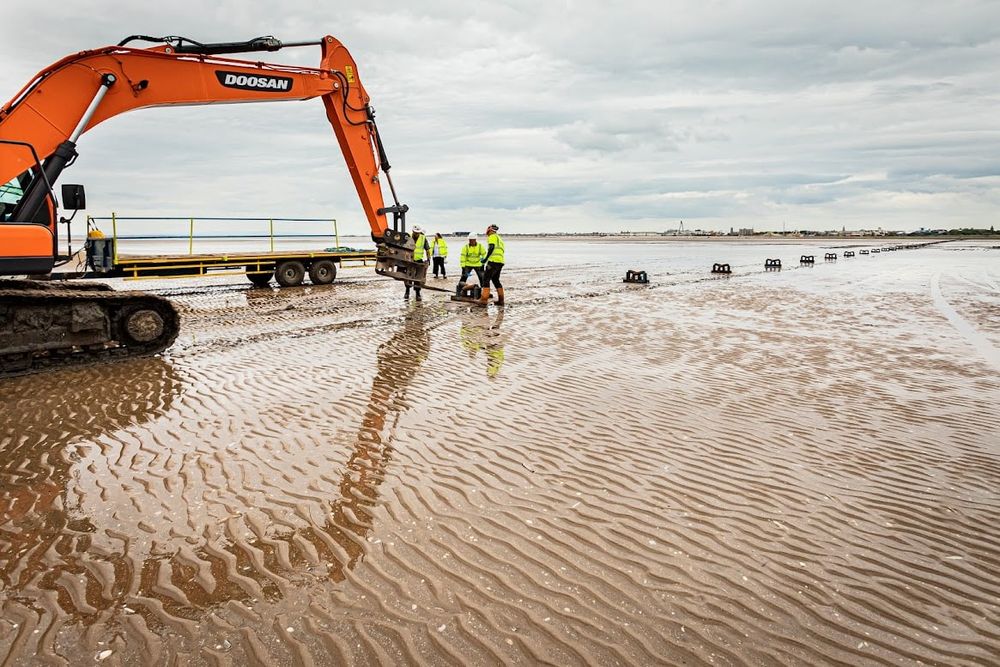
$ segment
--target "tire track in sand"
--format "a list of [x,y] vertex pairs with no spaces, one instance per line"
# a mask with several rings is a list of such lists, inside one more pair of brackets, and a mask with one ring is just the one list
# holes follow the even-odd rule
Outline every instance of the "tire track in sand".
[[959,334],[989,363],[1000,372],[1000,352],[993,346],[991,342],[955,311],[942,294],[940,286],[941,273],[935,273],[931,279],[931,291],[934,303],[938,309],[948,320]]

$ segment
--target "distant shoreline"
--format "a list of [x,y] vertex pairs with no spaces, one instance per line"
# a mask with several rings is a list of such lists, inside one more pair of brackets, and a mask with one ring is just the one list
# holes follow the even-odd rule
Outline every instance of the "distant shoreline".
[[782,236],[703,236],[687,235],[683,236],[663,235],[603,235],[583,234],[575,235],[563,234],[557,235],[535,234],[506,234],[508,238],[535,240],[612,242],[662,243],[683,242],[731,242],[751,244],[762,244],[843,243],[876,245],[886,242],[928,243],[963,240],[1000,240],[1000,234],[988,235],[897,236],[873,236],[861,237],[839,236],[804,236],[800,237]]

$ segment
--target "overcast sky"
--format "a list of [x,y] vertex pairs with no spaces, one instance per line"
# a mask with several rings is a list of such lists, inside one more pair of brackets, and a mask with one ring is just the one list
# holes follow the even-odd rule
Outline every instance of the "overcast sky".
[[[882,0],[861,2],[755,1],[638,2],[517,0],[513,2],[367,2],[230,0],[225,2],[64,1],[60,3],[10,3],[2,17],[0,96],[7,100],[39,69],[71,52],[116,43],[127,34],[182,35],[201,41],[233,41],[271,34],[287,42],[334,34],[352,51],[378,116],[399,194],[412,209],[410,220],[437,230],[478,229],[493,221],[510,232],[667,229],[684,220],[685,228],[828,229],[984,226],[1000,223],[1000,1]],[[320,100],[296,102],[142,110],[110,120],[80,139],[80,158],[63,180],[87,184],[90,215],[212,215],[336,217],[347,232],[368,230]],[[318,65],[318,47],[249,57]]]

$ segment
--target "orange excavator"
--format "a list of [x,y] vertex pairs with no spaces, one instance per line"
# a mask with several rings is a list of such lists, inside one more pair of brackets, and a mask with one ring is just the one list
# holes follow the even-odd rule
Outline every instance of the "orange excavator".
[[[345,47],[331,35],[315,41],[284,43],[270,36],[236,43],[201,43],[186,38],[133,35],[116,45],[72,54],[42,70],[0,110],[0,276],[43,275],[70,259],[69,220],[58,215],[60,208],[74,211],[85,208],[85,192],[80,185],[61,185],[61,208],[53,186],[76,158],[78,137],[102,122],[124,112],[146,107],[322,99],[378,248],[377,273],[400,280],[424,283],[426,266],[413,260],[413,243],[405,228],[407,206],[399,202],[389,174],[390,167],[375,121],[369,97],[359,79],[356,63]],[[154,354],[169,347],[179,333],[179,314],[168,300],[143,292],[116,291],[105,285],[82,283],[70,286],[47,281],[0,279],[0,377],[76,362]],[[319,45],[322,57],[318,69],[227,58],[227,54],[264,52]],[[394,201],[388,207],[384,203],[379,173],[384,174]],[[66,223],[67,253],[60,255],[58,227]],[[146,49],[127,45],[136,41],[156,44]]]

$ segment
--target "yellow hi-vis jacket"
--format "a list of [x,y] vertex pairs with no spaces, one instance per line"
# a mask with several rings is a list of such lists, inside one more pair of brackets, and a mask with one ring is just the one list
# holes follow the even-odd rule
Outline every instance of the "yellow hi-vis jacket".
[[467,244],[463,245],[460,255],[460,267],[481,267],[487,251],[485,246],[477,242],[474,246]]
[[503,264],[505,262],[504,251],[504,242],[495,232],[487,236],[487,246],[491,244],[494,245],[493,253],[489,257],[489,263]]
[[448,254],[448,246],[443,238],[437,238],[433,241],[432,250],[432,256],[433,254],[433,247],[436,246],[439,248],[440,257],[446,258]]
[[425,251],[426,238],[424,234],[419,234],[416,240],[413,255],[413,260],[417,262],[423,262]]

